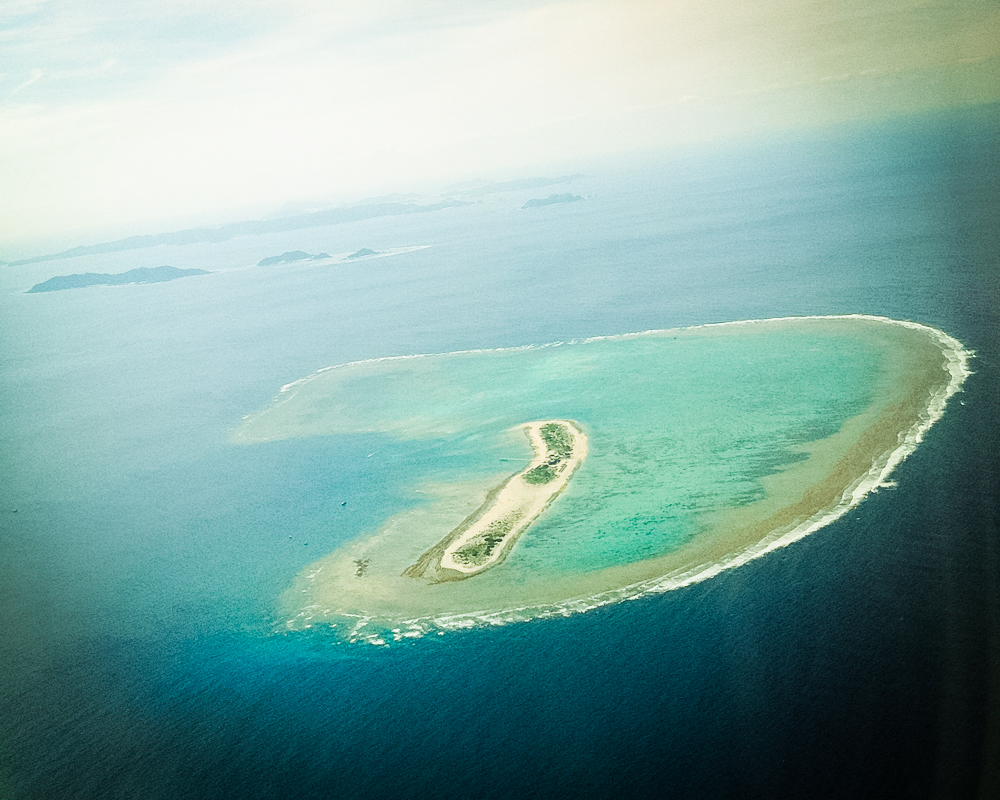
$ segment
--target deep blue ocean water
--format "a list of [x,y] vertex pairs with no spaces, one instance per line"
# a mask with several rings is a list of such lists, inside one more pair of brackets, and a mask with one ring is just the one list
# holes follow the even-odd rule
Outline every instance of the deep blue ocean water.
[[[1000,794],[1000,555],[998,548],[1000,300],[1000,110],[989,108],[675,155],[644,163],[582,165],[587,177],[571,187],[587,201],[521,210],[537,190],[462,208],[199,245],[134,251],[2,269],[0,284],[0,798],[759,797],[992,797]],[[695,586],[570,617],[428,637],[383,648],[344,644],[322,634],[273,635],[276,598],[303,566],[405,506],[410,461],[434,456],[372,434],[235,447],[226,438],[242,416],[266,406],[280,386],[328,365],[381,356],[510,346],[736,319],[857,312],[910,319],[943,329],[976,351],[974,374],[914,455],[895,472],[898,488],[881,490],[834,524],[781,551]],[[161,265],[218,270],[171,283],[25,295],[25,289],[54,275]],[[326,270],[307,265],[242,269],[284,250],[346,252],[430,244],[431,248]],[[396,470],[379,470],[365,456],[377,449]],[[543,316],[525,298],[554,297]]]

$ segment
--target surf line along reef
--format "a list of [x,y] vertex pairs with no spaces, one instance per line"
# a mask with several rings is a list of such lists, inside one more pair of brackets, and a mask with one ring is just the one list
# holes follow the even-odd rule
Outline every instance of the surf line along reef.
[[523,426],[534,449],[535,456],[528,466],[491,491],[482,505],[436,545],[424,553],[417,562],[402,573],[406,576],[429,579],[433,582],[463,580],[502,562],[517,539],[560,494],[587,455],[587,437],[574,422],[567,420],[547,420],[527,423]]

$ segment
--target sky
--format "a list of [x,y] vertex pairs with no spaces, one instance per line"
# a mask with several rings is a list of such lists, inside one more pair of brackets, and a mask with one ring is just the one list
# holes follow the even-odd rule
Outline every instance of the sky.
[[1000,5],[994,0],[754,0],[155,0],[0,0],[0,259],[20,256],[43,241],[81,243],[264,215],[289,202],[346,202],[393,191],[431,191],[458,180],[519,178],[610,156],[640,157],[678,147],[1000,100]]

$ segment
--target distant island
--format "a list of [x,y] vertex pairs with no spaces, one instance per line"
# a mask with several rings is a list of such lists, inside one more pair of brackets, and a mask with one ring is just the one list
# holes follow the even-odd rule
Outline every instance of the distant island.
[[379,251],[375,251],[368,248],[363,248],[345,257],[348,259],[357,259],[371,256],[380,255]]
[[151,268],[143,267],[116,274],[88,273],[53,277],[32,287],[25,293],[35,293],[56,291],[102,285],[119,285],[164,282],[195,275],[209,274],[209,271],[198,269],[181,269],[166,265]]
[[279,255],[267,257],[258,262],[257,266],[269,266],[281,263],[288,263],[306,260],[319,260],[332,258],[329,254],[324,252],[314,255],[308,253],[303,251],[290,251]]
[[522,207],[523,209],[532,208],[556,204],[580,201],[584,199],[582,196],[567,193],[565,194],[553,194],[545,198],[539,198],[528,200]]
[[39,263],[44,261],[115,252],[165,245],[173,246],[226,241],[239,236],[254,236],[352,222],[380,217],[432,212],[444,209],[469,205],[467,201],[449,198],[438,202],[426,204],[389,202],[369,203],[340,207],[285,217],[227,223],[216,227],[197,228],[150,235],[139,235],[109,242],[75,247],[61,252],[42,255],[10,262],[12,266]]
[[316,204],[290,204],[287,208],[292,214],[272,216],[262,219],[231,222],[216,226],[192,228],[155,234],[137,235],[117,240],[74,247],[60,252],[39,255],[9,262],[12,267],[49,261],[161,246],[181,246],[190,244],[223,242],[241,236],[255,236],[352,222],[383,217],[432,212],[469,205],[487,195],[515,191],[523,191],[572,182],[585,177],[581,173],[550,178],[541,176],[504,182],[474,181],[445,188],[439,199],[421,203],[416,195],[390,195],[343,206],[306,211]]

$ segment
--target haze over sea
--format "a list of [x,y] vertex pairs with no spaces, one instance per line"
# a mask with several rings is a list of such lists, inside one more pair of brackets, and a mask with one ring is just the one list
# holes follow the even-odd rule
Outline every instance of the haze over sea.
[[[995,668],[999,661],[998,424],[1000,107],[988,106],[873,125],[845,126],[725,149],[693,149],[659,162],[574,164],[583,176],[562,187],[496,193],[472,205],[182,246],[165,246],[6,267],[0,273],[0,636],[0,798],[701,797],[987,796],[998,787]],[[389,356],[501,348],[743,319],[858,313],[910,320],[942,329],[976,352],[972,375],[925,440],[882,488],[836,522],[781,550],[695,585],[570,616],[407,639],[379,648],[314,631],[279,633],[278,599],[305,566],[405,509],[435,449],[364,432],[237,447],[228,438],[243,417],[267,406],[279,388],[329,365]],[[30,294],[25,290],[57,274],[118,272],[164,264],[213,272],[170,282]],[[353,262],[252,265],[286,251],[345,253],[427,247]],[[525,202],[565,190],[586,200],[524,208]]]

